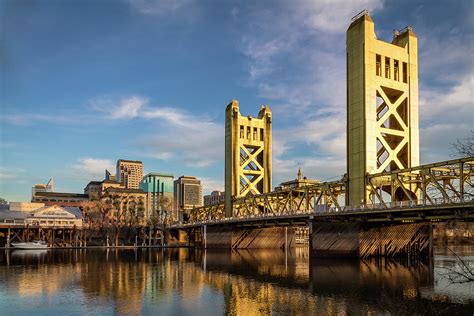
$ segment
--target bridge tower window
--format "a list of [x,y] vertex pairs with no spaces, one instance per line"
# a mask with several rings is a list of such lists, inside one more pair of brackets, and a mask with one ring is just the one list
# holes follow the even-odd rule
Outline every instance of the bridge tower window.
[[381,63],[381,56],[382,55],[376,54],[376,75],[378,76],[382,76]]
[[398,60],[394,60],[394,80],[399,81],[399,62]]
[[407,63],[403,62],[403,82],[406,83],[407,83],[408,74],[407,71]]
[[385,77],[389,79],[391,78],[390,69],[390,59],[389,57],[385,57]]

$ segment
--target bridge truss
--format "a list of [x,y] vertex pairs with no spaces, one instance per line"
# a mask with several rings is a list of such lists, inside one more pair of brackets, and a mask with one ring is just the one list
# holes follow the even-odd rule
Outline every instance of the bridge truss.
[[363,211],[430,206],[454,205],[468,203],[474,203],[474,157],[459,159],[424,165],[417,167],[369,175],[366,178],[366,190],[371,203],[362,205],[346,205],[346,191],[347,179],[343,178],[337,181],[327,182],[309,186],[235,198],[232,202],[233,208],[232,217],[225,219],[224,203],[196,208],[191,211],[188,223],[210,222],[250,218],[271,218],[277,216],[307,215],[322,213],[330,213],[334,214],[352,211]]

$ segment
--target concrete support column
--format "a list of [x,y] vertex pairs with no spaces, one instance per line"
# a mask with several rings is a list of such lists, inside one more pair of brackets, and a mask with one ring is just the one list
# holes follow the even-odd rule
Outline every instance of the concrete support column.
[[10,240],[11,242],[10,237],[10,229],[9,227],[7,231],[6,244],[6,248],[10,248]]
[[203,225],[202,228],[202,238],[201,242],[203,249],[207,249],[207,225]]

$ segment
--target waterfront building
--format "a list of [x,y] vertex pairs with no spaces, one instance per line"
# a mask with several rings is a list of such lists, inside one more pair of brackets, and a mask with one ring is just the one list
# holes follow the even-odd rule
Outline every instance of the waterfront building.
[[46,205],[44,206],[29,212],[23,211],[14,211],[12,210],[0,212],[0,224],[8,224],[21,225],[33,227],[50,228],[48,227],[65,228],[82,228],[83,223],[82,220],[82,211],[77,207],[64,207],[57,205]]
[[139,184],[143,177],[143,165],[141,161],[118,159],[116,166],[116,174],[115,176],[117,181],[123,184],[126,189],[139,189]]
[[35,184],[32,189],[32,195],[31,202],[43,203],[47,206],[55,205],[64,206],[77,207],[81,206],[81,203],[89,199],[88,195],[84,194],[63,192],[54,192],[54,181],[51,177],[47,184]]
[[202,190],[201,181],[195,177],[189,176],[182,176],[174,181],[174,195],[176,215],[177,219],[180,220],[182,219],[182,214],[186,214],[188,210],[198,207],[202,206]]
[[146,194],[146,206],[147,212],[146,217],[149,219],[156,219],[163,222],[165,218],[171,217],[174,204],[174,175],[163,173],[149,173],[144,176],[139,186]]
[[204,206],[215,205],[215,204],[224,203],[225,199],[225,193],[221,191],[212,191],[211,194],[207,195],[204,196]]
[[31,202],[38,202],[43,203],[47,206],[56,205],[66,207],[66,206],[75,207],[81,207],[83,202],[87,202],[89,200],[89,196],[86,194],[75,193],[61,192],[36,192],[35,196],[33,196]]
[[9,205],[9,210],[12,211],[27,212],[31,212],[41,208],[45,206],[45,204],[44,203],[34,202],[10,202]]
[[275,189],[275,191],[279,191],[284,190],[301,188],[307,186],[315,185],[320,183],[320,181],[318,180],[313,180],[309,179],[302,174],[301,168],[298,168],[297,176],[296,179],[280,183]]

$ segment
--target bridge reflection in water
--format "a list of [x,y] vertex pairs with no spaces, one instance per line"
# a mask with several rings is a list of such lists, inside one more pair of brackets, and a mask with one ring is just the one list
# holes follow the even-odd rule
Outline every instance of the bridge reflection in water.
[[433,262],[417,262],[382,260],[352,260],[308,259],[308,249],[298,248],[288,252],[276,250],[204,251],[180,248],[165,250],[66,250],[38,252],[11,251],[0,253],[0,309],[23,313],[47,314],[55,312],[117,314],[177,314],[210,315],[219,314],[250,315],[275,313],[294,314],[356,314],[377,313],[406,314],[448,311],[464,312],[473,307],[474,295],[469,286],[454,287],[455,291],[445,291],[446,285],[439,275],[439,266],[453,263],[452,258],[436,256]]

